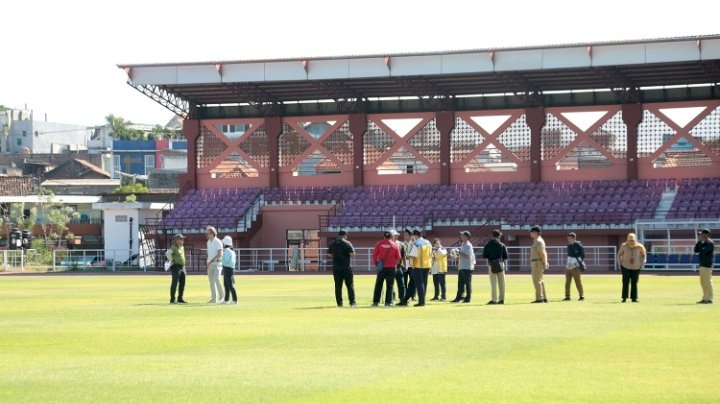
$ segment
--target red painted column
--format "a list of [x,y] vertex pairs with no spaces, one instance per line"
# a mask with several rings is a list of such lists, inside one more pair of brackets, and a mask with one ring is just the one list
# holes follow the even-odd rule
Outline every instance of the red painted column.
[[545,123],[545,113],[544,108],[539,107],[537,108],[526,108],[526,121],[531,130],[530,155],[531,169],[531,182],[538,183],[542,181],[542,129]]
[[349,114],[349,129],[353,137],[353,186],[364,186],[364,135],[367,130],[367,115],[363,113]]
[[183,123],[182,132],[187,141],[187,173],[181,174],[179,177],[179,192],[181,196],[185,195],[190,189],[197,189],[197,142],[200,136],[200,121],[196,119],[186,119]]
[[638,134],[638,127],[643,118],[642,104],[636,103],[632,104],[622,104],[622,118],[627,127],[627,153],[626,157],[627,163],[627,180],[633,180],[638,179],[638,156],[637,152]]
[[440,111],[436,113],[436,125],[440,133],[440,184],[445,185],[451,184],[451,167],[450,163],[451,155],[451,132],[455,124],[455,115],[454,111]]
[[279,137],[282,133],[282,117],[265,117],[264,122],[265,129],[268,137],[269,159],[269,187],[279,187]]

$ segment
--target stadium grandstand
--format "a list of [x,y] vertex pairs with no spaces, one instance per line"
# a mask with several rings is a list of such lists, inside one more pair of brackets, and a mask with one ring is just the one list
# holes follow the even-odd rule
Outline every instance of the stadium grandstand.
[[188,140],[188,173],[180,177],[180,193],[166,212],[142,226],[146,237],[162,249],[173,233],[182,232],[196,249],[204,246],[204,226],[212,225],[237,240],[236,246],[250,248],[324,247],[340,228],[349,229],[355,246],[372,246],[384,228],[417,228],[452,245],[459,230],[469,229],[480,244],[493,228],[502,228],[509,246],[529,246],[528,227],[541,224],[547,244],[564,245],[567,231],[577,231],[584,244],[618,246],[629,231],[637,231],[657,260],[691,261],[687,248],[694,243],[698,228],[720,229],[720,35],[652,40],[444,52],[193,63],[119,65],[129,75],[128,84],[185,119],[183,131]]

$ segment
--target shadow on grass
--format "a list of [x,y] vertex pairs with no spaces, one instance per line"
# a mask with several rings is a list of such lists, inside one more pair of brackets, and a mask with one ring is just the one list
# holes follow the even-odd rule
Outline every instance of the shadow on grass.
[[217,304],[197,303],[174,304],[166,303],[138,303],[133,305],[134,306],[169,306],[188,307],[192,307],[213,306],[218,306]]
[[339,310],[346,309],[357,309],[362,307],[357,307],[353,308],[349,306],[339,307],[338,307],[334,305],[332,306],[325,306],[305,307],[297,307],[293,309],[296,310],[322,310],[335,309]]

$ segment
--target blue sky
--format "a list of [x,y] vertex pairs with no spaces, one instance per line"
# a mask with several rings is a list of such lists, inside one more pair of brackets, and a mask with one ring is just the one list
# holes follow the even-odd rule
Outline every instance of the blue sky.
[[39,117],[47,113],[50,121],[91,125],[102,124],[106,115],[112,113],[138,123],[163,124],[170,119],[171,113],[125,84],[127,77],[116,65],[126,63],[148,63],[393,53],[540,45],[720,34],[720,1],[647,2],[610,0],[602,2],[562,1],[529,2],[508,0],[494,3],[474,1],[377,1],[351,2],[318,0],[237,2],[203,0],[95,2],[26,0],[2,4],[3,49],[0,61],[0,104],[21,109],[26,105]]

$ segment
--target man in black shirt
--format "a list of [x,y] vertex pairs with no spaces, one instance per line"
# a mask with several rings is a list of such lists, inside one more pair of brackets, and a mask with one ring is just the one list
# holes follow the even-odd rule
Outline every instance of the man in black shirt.
[[500,241],[502,234],[499,230],[493,230],[492,235],[492,239],[483,247],[483,258],[488,259],[488,269],[491,286],[491,299],[487,305],[504,304],[505,290],[505,278],[504,274],[506,262],[508,258],[506,246]]
[[356,305],[353,281],[353,275],[351,267],[351,257],[355,256],[354,246],[347,240],[347,232],[341,229],[338,234],[339,236],[328,246],[328,256],[332,258],[333,266],[333,274],[335,286],[335,294],[338,307],[343,307],[342,286],[344,281],[348,291],[348,297],[351,307],[355,307]]
[[710,237],[710,233],[709,229],[704,229],[699,232],[699,239],[694,248],[694,252],[699,254],[699,272],[701,285],[703,292],[703,296],[701,301],[697,302],[699,304],[712,304],[713,296],[712,273],[714,262],[714,244]]

